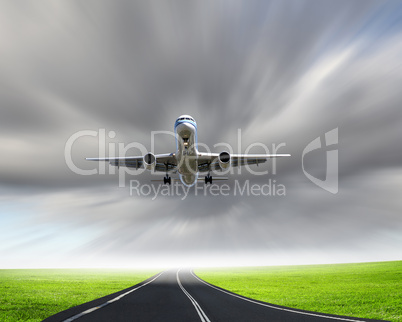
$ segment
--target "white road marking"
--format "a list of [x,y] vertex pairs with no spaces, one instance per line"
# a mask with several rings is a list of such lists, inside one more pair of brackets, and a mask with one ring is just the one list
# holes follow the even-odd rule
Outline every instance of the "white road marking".
[[356,320],[337,317],[333,317],[319,314],[304,312],[294,310],[285,308],[282,308],[263,303],[258,302],[235,294],[225,291],[210,284],[204,281],[197,276],[191,270],[191,274],[197,279],[201,282],[210,287],[229,295],[252,303],[267,307],[278,310],[294,313],[306,315],[313,316],[330,319],[343,321],[360,322],[363,320]]
[[64,322],[68,322],[73,321],[85,315],[95,311],[108,305],[114,302],[119,300],[125,296],[143,287],[157,279],[160,275],[161,276],[164,272],[159,273],[156,277],[144,284],[127,292],[116,297],[98,306],[91,308],[71,317],[65,320],[62,321]]
[[178,284],[184,293],[190,300],[195,308],[202,322],[210,322],[210,321],[205,313],[197,302],[187,291],[183,286],[180,281],[179,276],[179,271],[182,269],[179,269],[176,274],[176,276]]

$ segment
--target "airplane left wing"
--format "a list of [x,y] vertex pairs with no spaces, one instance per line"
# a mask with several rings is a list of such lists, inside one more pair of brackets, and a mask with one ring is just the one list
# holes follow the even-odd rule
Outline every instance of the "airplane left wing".
[[266,162],[268,159],[273,158],[291,156],[290,154],[230,154],[226,152],[216,153],[198,153],[198,166],[200,172],[206,172],[212,170],[220,170],[229,166],[233,167],[256,164],[257,165]]
[[120,167],[121,166],[138,169],[140,168],[144,168],[147,164],[144,165],[144,159],[148,164],[153,166],[154,171],[158,171],[163,172],[170,171],[176,169],[177,164],[176,159],[174,153],[164,154],[160,154],[154,155],[149,153],[144,156],[124,157],[102,158],[86,158],[86,160],[91,161],[103,161],[107,162],[111,165]]

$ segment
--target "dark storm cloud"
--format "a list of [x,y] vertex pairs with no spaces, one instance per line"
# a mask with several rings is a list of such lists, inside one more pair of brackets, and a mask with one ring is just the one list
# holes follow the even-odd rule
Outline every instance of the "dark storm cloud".
[[[32,204],[31,225],[37,224],[39,230],[67,226],[65,234],[87,228],[89,234],[71,252],[109,256],[113,253],[129,254],[153,252],[186,254],[192,251],[240,254],[250,252],[330,249],[342,252],[349,244],[368,253],[362,241],[398,244],[395,231],[400,231],[400,203],[394,195],[401,188],[397,180],[388,187],[388,183],[399,177],[402,154],[399,143],[402,132],[400,110],[402,80],[400,3],[392,1],[251,1],[180,1],[170,2],[96,1],[26,2],[2,4],[0,12],[0,93],[1,107],[0,130],[0,180],[3,204]],[[150,149],[150,130],[172,131],[175,118],[182,114],[190,114],[198,121],[198,140],[210,147],[219,142],[227,142],[242,153],[253,142],[261,142],[267,145],[287,143],[278,153],[292,153],[292,158],[277,160],[277,175],[252,177],[246,173],[236,178],[263,185],[270,177],[287,186],[287,196],[283,198],[194,196],[194,191],[182,202],[177,198],[128,197],[129,189],[117,189],[118,175],[79,176],[70,170],[64,161],[64,147],[71,135],[82,130],[96,131],[100,128],[116,131],[116,137],[106,142],[140,142]],[[339,128],[339,194],[334,196],[313,185],[304,175],[301,165],[303,150],[312,140],[335,128]],[[87,136],[74,143],[72,154],[74,162],[84,169],[94,168],[83,158],[98,155],[98,137]],[[325,178],[325,151],[316,151],[305,158],[307,170],[321,179]],[[172,136],[159,136],[155,146],[157,152],[171,152],[176,148]],[[242,151],[237,148],[237,131],[242,128]],[[15,220],[24,221],[26,210],[23,206]],[[145,174],[134,178],[149,183],[150,176]],[[42,240],[38,233],[32,233],[32,240]],[[228,183],[233,189],[235,177]]]

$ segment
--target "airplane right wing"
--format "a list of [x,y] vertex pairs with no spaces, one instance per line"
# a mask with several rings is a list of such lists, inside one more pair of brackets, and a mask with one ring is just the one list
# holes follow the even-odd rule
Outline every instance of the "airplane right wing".
[[91,161],[106,161],[111,165],[120,167],[121,166],[138,169],[144,167],[150,170],[158,171],[163,172],[175,170],[177,166],[176,158],[174,153],[164,154],[159,154],[155,155],[151,153],[149,153],[144,156],[124,157],[102,158],[86,158],[86,160]]

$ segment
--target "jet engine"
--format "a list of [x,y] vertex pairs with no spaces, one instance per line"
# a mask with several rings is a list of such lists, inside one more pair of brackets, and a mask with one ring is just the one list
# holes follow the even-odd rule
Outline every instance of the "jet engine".
[[156,163],[156,159],[154,154],[152,153],[147,153],[143,158],[144,163],[144,167],[149,170],[153,170],[155,167]]
[[219,159],[219,164],[222,170],[223,169],[227,169],[230,165],[230,154],[227,152],[222,152],[219,154],[218,161]]

